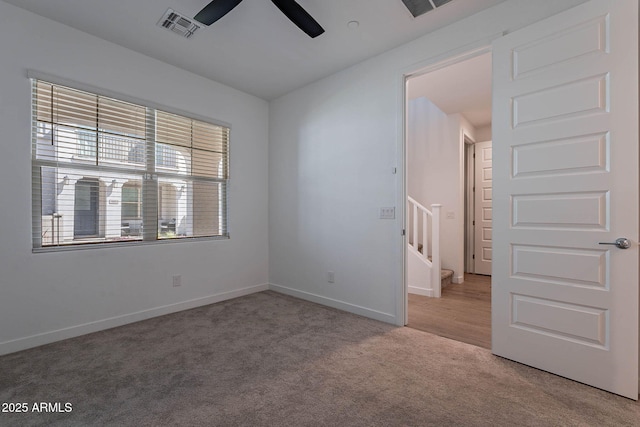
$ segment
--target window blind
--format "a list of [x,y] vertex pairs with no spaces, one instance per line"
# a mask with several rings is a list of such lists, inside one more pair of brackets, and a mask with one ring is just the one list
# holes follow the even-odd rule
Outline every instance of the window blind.
[[192,208],[192,214],[188,215],[184,225],[191,236],[200,237],[210,235],[212,228],[220,234],[226,234],[226,200],[228,172],[228,159],[229,129],[224,127],[161,111],[156,112],[156,142],[155,167],[158,177],[158,214],[161,238],[172,237],[176,230],[169,229],[175,216],[180,217],[189,204],[189,196],[198,201]]
[[229,128],[152,108],[39,80],[32,79],[32,173],[33,249],[71,245],[180,239],[185,238],[227,236],[227,187],[229,176]]

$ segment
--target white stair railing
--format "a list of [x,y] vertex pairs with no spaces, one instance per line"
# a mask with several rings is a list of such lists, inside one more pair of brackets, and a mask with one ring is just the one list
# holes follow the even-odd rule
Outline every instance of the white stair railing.
[[[416,254],[422,258],[431,268],[430,275],[431,287],[433,290],[433,297],[441,297],[441,270],[440,247],[440,216],[441,204],[431,204],[431,211],[412,198],[408,196],[408,211],[410,215],[409,228],[409,245],[414,249]],[[431,249],[429,252],[429,233],[431,236]],[[419,249],[420,244],[422,244],[422,253]]]

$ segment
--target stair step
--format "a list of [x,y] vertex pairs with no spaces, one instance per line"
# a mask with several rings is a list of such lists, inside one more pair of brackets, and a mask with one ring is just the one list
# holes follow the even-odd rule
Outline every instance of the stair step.
[[442,269],[441,272],[441,288],[443,288],[447,286],[452,283],[453,274],[453,270]]

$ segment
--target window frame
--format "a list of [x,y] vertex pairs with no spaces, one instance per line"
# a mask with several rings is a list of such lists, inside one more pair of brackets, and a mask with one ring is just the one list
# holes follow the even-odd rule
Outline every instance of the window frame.
[[[229,201],[230,203],[229,191],[231,180],[230,172],[232,135],[232,127],[230,123],[127,95],[33,70],[28,70],[26,76],[29,82],[30,92],[31,129],[30,134],[30,160],[32,171],[31,195],[32,237],[32,252],[34,253],[138,246],[164,244],[226,240],[230,240]],[[153,144],[152,155],[147,157],[146,170],[138,170],[145,179],[154,183],[156,193],[154,197],[157,206],[151,206],[157,227],[150,231],[148,235],[153,231],[155,237],[151,239],[146,236],[140,240],[114,241],[98,241],[42,246],[42,192],[36,198],[34,181],[39,177],[39,168],[44,165],[38,163],[33,152],[37,142],[37,134],[40,127],[32,97],[34,79],[55,85],[63,86],[95,95],[110,98],[144,107],[153,112],[154,123],[150,126],[155,133],[155,111],[161,111],[228,129],[226,153],[226,177],[211,181],[221,183],[224,189],[221,195],[223,202],[220,212],[223,224],[223,234],[207,236],[187,236],[175,238],[168,238],[159,236],[160,220],[158,214],[160,195],[158,194],[159,176],[174,175],[167,171],[170,167],[155,164],[155,156],[158,146],[166,145],[155,141],[155,134],[150,143],[145,137],[145,151],[149,144]],[[88,171],[101,169],[108,170],[109,166],[93,168],[80,165],[79,169]],[[142,201],[140,205],[140,216],[150,215],[145,211],[149,209]],[[199,181],[199,177],[185,174],[184,178]],[[147,169],[150,163],[153,163],[152,173]],[[143,185],[140,189],[141,193],[148,191]],[[99,142],[96,151],[99,158]],[[56,168],[65,168],[62,164]],[[121,136],[127,139],[127,134]]]

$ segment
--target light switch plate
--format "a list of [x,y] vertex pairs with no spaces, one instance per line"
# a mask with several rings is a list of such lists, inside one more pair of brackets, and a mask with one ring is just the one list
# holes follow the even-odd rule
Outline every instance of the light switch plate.
[[380,209],[379,218],[382,219],[395,219],[395,207],[381,207]]

